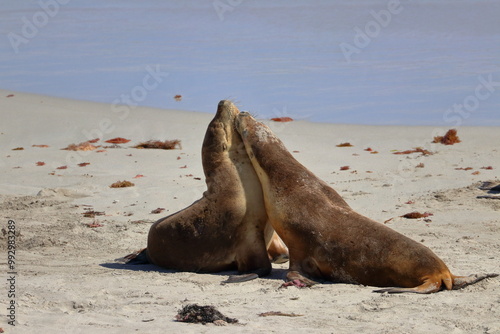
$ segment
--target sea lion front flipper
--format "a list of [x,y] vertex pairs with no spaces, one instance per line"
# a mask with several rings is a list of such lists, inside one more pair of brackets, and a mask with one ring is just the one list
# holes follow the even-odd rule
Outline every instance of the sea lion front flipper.
[[316,284],[318,284],[318,282],[312,280],[307,278],[301,274],[297,271],[288,271],[286,276],[287,282],[291,282],[292,284],[290,285],[294,285],[298,287],[310,287]]
[[239,283],[249,281],[255,279],[259,277],[259,275],[255,273],[251,273],[247,274],[237,275],[232,275],[226,280],[220,283],[222,284]]

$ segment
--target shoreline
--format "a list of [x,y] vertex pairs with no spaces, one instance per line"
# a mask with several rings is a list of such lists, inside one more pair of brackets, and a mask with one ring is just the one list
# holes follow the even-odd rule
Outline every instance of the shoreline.
[[[100,106],[107,106],[111,109],[120,109],[120,107],[125,107],[131,109],[152,110],[170,112],[174,111],[178,112],[195,113],[208,114],[212,115],[212,111],[189,110],[183,109],[160,108],[151,106],[136,106],[132,107],[125,104],[117,104],[76,99],[26,92],[16,91],[0,88],[0,98],[5,97],[12,94],[13,95],[31,96],[32,98],[47,99],[58,101],[61,103],[73,103],[71,102],[94,104]],[[315,124],[322,124],[343,126],[390,127],[411,127],[434,128],[444,129],[453,128],[498,128],[498,125],[460,125],[454,126],[453,124],[447,125],[417,124],[416,125],[410,124],[372,124],[350,123],[323,122],[321,121],[311,121],[306,119],[302,119],[298,118],[294,119],[294,122],[305,122]],[[254,112],[258,114],[258,110]],[[248,111],[243,108],[243,111]],[[216,104],[219,101],[215,101]],[[249,111],[252,113],[255,111]]]

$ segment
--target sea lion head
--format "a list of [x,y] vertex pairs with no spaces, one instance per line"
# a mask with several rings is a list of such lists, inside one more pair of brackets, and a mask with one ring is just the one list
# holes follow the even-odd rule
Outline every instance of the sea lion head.
[[236,118],[234,122],[236,129],[240,135],[246,147],[248,155],[252,160],[255,156],[259,161],[262,155],[271,154],[279,154],[290,155],[284,145],[265,124],[257,121],[247,112],[241,112]]
[[241,139],[234,128],[234,120],[239,113],[238,109],[231,101],[225,100],[221,100],[218,105],[216,114],[210,123],[206,132],[202,148],[202,161],[205,173],[206,175],[208,171],[213,171],[220,165],[221,161],[228,158],[228,152],[237,145],[241,146]]

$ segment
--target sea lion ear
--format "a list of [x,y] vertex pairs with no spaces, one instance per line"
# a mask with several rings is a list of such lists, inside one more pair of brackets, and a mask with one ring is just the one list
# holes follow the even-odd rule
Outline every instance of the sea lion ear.
[[223,151],[227,151],[228,149],[227,143],[223,143],[222,145],[222,149]]

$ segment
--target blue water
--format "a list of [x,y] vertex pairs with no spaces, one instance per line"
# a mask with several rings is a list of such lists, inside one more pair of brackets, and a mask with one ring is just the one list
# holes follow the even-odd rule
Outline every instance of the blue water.
[[[116,0],[3,0],[0,12],[0,88],[91,101],[213,112],[219,100],[229,98],[237,102],[240,107],[264,118],[283,116],[322,122],[369,124],[399,124],[449,126],[472,125],[500,125],[500,3],[496,1],[457,0],[435,1],[400,1],[399,5],[391,5],[395,0],[331,1],[203,0],[194,1]],[[175,94],[183,95],[182,102],[174,101]],[[357,51],[347,56],[346,49]],[[42,4],[53,4],[44,10]],[[155,78],[150,71],[159,73]]]

